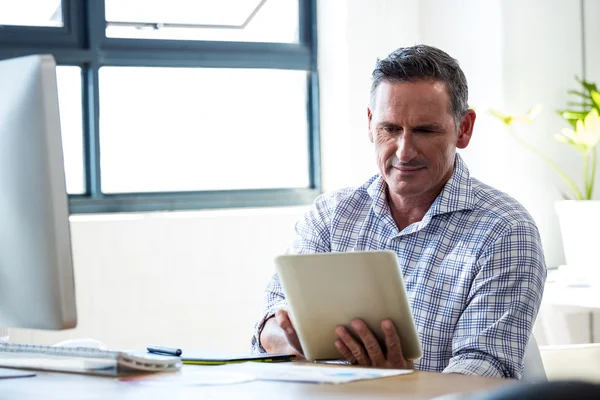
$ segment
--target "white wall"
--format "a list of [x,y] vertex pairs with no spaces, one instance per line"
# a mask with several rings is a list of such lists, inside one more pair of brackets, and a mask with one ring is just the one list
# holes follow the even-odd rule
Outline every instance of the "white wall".
[[368,139],[367,111],[371,73],[378,57],[383,57],[396,48],[416,44],[418,39],[418,0],[379,0],[375,1],[355,0],[326,0],[319,2],[319,55],[323,185],[328,190],[360,184],[378,172],[371,144]]
[[[557,115],[555,110],[565,107],[568,99],[567,90],[576,88],[575,74],[581,76],[582,66],[580,3],[567,0],[555,0],[550,3],[540,0],[521,2],[511,0],[503,3],[505,25],[516,29],[507,29],[505,33],[505,97],[506,105],[516,110],[526,110],[531,104],[540,103],[546,108],[536,122],[536,130],[524,130],[532,136],[531,142],[557,162],[578,183],[582,181],[581,160],[573,149],[552,139],[553,135],[569,125]],[[530,211],[535,219],[541,232],[548,265],[556,266],[564,262],[559,227],[553,204],[563,198],[557,187],[564,191],[564,185],[545,164],[520,148],[511,154],[518,161],[509,164],[508,174],[518,179],[507,179],[507,191],[515,195]],[[545,23],[533,25],[528,15],[534,15]]]
[[[552,204],[559,197],[553,186],[556,181],[548,169],[511,141],[502,127],[484,113],[488,106],[502,107],[513,112],[523,112],[534,102],[543,101],[549,113],[541,118],[539,131],[531,139],[567,167],[572,160],[563,148],[554,144],[550,137],[562,124],[550,111],[564,104],[566,89],[573,87],[573,75],[581,72],[579,37],[579,2],[568,0],[452,0],[323,0],[319,3],[321,110],[323,181],[326,189],[359,184],[376,172],[372,150],[367,138],[366,111],[371,70],[377,58],[398,47],[422,42],[439,46],[460,60],[471,86],[471,102],[478,110],[477,126],[472,144],[464,153],[473,175],[512,194],[524,203],[540,226],[549,266],[562,263],[562,251]],[[93,337],[119,348],[139,348],[151,341],[191,348],[243,351],[247,349],[252,328],[262,302],[262,290],[273,269],[272,259],[289,244],[293,224],[305,207],[287,208],[128,215],[73,217],[72,226],[80,326],[74,331],[45,333],[14,330],[10,334],[15,342],[52,343],[70,337]],[[598,41],[589,39],[587,43],[588,77],[599,80],[597,69],[600,53]],[[587,26],[592,38],[599,37],[596,21],[600,13],[598,1],[587,0],[585,9],[596,16],[589,16]]]
[[170,344],[187,348],[241,351],[248,351],[254,321],[258,318],[262,302],[262,290],[273,271],[273,258],[284,251],[290,242],[293,224],[303,213],[305,207],[212,211],[108,216],[72,216],[72,231],[79,324],[75,330],[64,332],[45,332],[13,329],[10,333],[12,341],[51,344],[67,338],[96,338],[115,348],[139,348],[149,343]]
[[586,78],[597,83],[600,87],[600,41],[596,39],[600,37],[600,26],[598,23],[598,19],[600,15],[600,2],[596,0],[584,0],[584,16],[585,38]]

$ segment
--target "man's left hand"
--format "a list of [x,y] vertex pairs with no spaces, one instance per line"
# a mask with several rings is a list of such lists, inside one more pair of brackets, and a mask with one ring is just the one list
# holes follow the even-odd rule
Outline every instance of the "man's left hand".
[[385,340],[386,352],[383,351],[376,337],[371,331],[364,321],[357,319],[350,324],[358,339],[355,338],[345,326],[339,326],[335,329],[340,339],[336,340],[335,345],[340,353],[346,360],[355,365],[368,366],[383,368],[406,369],[414,369],[413,362],[404,359],[401,345],[399,337],[393,323],[389,319],[382,321],[381,326],[385,336]]

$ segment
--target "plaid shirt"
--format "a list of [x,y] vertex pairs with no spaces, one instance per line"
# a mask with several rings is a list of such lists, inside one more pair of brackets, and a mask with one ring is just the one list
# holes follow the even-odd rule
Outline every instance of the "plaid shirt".
[[[324,194],[317,198],[312,208],[296,225],[296,237],[288,253],[301,254],[324,252],[340,252],[390,249],[397,253],[424,355],[415,365],[415,369],[485,376],[521,378],[525,349],[541,302],[546,274],[546,268],[538,229],[528,212],[513,198],[472,178],[462,159],[457,155],[453,174],[422,220],[399,231],[393,219],[386,198],[386,184],[379,174],[360,187]],[[267,285],[263,317],[257,324],[252,342],[253,352],[265,352],[258,339],[265,321],[286,304],[277,275]]]

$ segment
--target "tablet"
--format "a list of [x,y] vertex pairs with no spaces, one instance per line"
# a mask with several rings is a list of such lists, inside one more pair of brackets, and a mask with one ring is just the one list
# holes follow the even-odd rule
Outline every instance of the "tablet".
[[392,251],[379,251],[328,253],[321,253],[306,255],[284,255],[276,258],[276,268],[289,309],[291,319],[297,332],[305,357],[312,361],[316,360],[339,359],[341,355],[333,343],[339,338],[334,329],[340,325],[348,326],[353,319],[362,319],[371,329],[381,344],[385,344],[384,334],[381,328],[381,321],[388,318],[392,320],[400,337],[404,357],[408,360],[416,360],[422,357],[422,349],[412,315],[396,254]]

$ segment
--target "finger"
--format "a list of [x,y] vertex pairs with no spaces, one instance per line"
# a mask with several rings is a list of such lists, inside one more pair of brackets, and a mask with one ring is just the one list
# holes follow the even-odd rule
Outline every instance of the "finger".
[[278,325],[281,328],[285,331],[291,333],[295,330],[294,329],[290,319],[287,311],[285,310],[278,310],[275,314],[275,318]]
[[342,341],[351,352],[355,359],[358,364],[367,366],[371,366],[371,361],[367,355],[365,350],[363,346],[352,336],[347,328],[343,326],[339,326],[336,328],[336,332]]
[[405,359],[403,355],[401,343],[399,336],[392,321],[388,319],[381,322],[381,327],[384,333],[386,343],[387,353],[387,357],[388,363],[397,368],[407,368],[409,365]]
[[285,335],[288,342],[298,353],[303,354],[301,345],[288,313],[286,310],[278,310],[275,314],[275,319],[279,327],[283,330]]
[[334,343],[336,347],[342,356],[342,357],[348,361],[352,364],[357,364],[358,362],[350,350],[344,343],[341,339],[337,339]]
[[301,346],[297,334],[289,316],[289,313],[285,310],[278,310],[275,315],[276,321],[279,326],[284,332],[289,344],[297,350],[301,352]]
[[373,366],[384,366],[386,362],[386,358],[377,339],[364,321],[358,319],[352,321],[351,325],[353,329],[358,336],[362,341],[362,343],[371,361]]

